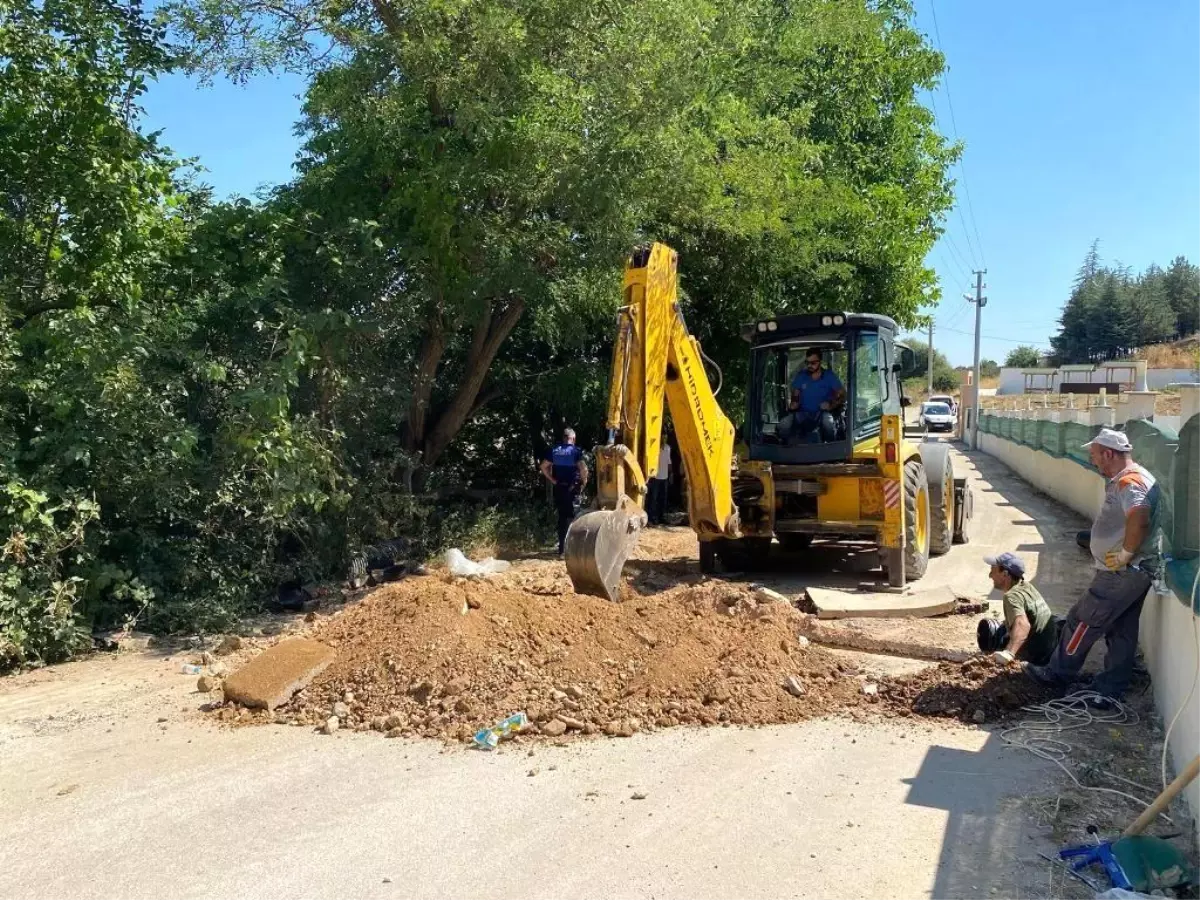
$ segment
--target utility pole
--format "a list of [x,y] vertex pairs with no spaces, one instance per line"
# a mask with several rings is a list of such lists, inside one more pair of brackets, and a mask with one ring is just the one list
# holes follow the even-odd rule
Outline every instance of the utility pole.
[[933,355],[934,351],[933,342],[934,320],[931,314],[928,318],[928,356],[927,365],[928,387],[927,394],[932,396],[933,388],[933,381],[934,359]]
[[978,450],[978,423],[980,411],[980,347],[981,325],[981,312],[988,299],[981,294],[984,286],[982,279],[987,270],[975,270],[976,280],[976,289],[974,299],[969,295],[964,294],[964,298],[976,305],[975,335],[974,348],[974,392],[971,429],[971,437],[970,446],[972,450]]

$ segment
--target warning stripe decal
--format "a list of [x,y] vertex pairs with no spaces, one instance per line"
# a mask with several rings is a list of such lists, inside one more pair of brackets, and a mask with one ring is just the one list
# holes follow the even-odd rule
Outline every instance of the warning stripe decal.
[[885,480],[883,486],[885,506],[889,508],[898,506],[900,501],[900,485],[898,481],[894,480]]

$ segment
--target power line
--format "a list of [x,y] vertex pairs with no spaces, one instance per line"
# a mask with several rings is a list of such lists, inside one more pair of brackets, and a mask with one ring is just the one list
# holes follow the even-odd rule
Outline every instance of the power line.
[[[974,212],[965,165],[964,155],[959,158],[958,164],[963,178],[963,186],[967,201],[968,210],[979,251],[979,256],[984,268],[986,268],[986,259]],[[954,138],[957,144],[959,139],[949,82],[948,71],[943,78]],[[945,57],[940,38],[940,33],[934,0],[930,0],[930,8],[934,25],[935,39],[938,51]],[[971,245],[970,232],[965,234],[969,248]],[[961,208],[956,204],[961,222],[962,219]],[[937,119],[936,102],[934,104],[935,122]],[[963,222],[964,231],[967,223]]]
[[[1025,339],[1015,339],[996,336],[983,333],[982,337],[990,340],[1041,347],[1051,347],[1049,343],[1038,342]],[[966,335],[973,336],[974,332],[951,328],[944,325],[938,325],[943,330]]]
[[966,255],[962,253],[960,249],[949,232],[944,233],[947,244],[953,255],[961,265],[962,273],[966,281],[970,281],[969,273],[973,270],[975,263],[973,259],[968,263],[966,260]]
[[[945,267],[951,277],[945,280],[951,280],[958,282],[961,277],[962,280],[961,284],[965,285],[967,280],[967,270],[955,261],[952,256],[947,256],[939,250],[939,255],[942,262],[946,264]],[[958,268],[958,274],[955,276],[954,267]]]
[[945,322],[939,323],[939,327],[946,328],[953,331],[954,330],[947,327],[958,319],[959,319],[964,311],[970,307],[970,302],[964,299],[962,303]]

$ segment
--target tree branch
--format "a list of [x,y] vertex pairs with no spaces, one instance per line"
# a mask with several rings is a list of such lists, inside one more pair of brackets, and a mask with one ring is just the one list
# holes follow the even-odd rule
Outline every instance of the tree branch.
[[523,298],[513,298],[497,318],[493,316],[491,302],[480,322],[476,326],[461,383],[453,398],[438,417],[425,442],[423,461],[425,466],[433,466],[478,406],[479,393],[500,348],[523,315],[525,306]]

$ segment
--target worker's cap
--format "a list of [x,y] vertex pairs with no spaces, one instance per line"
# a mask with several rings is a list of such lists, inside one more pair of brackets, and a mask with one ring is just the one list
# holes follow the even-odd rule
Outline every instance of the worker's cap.
[[1093,440],[1083,445],[1085,449],[1093,444],[1120,452],[1131,452],[1133,448],[1126,434],[1116,430],[1103,427]]
[[1025,565],[1021,558],[1011,552],[1003,552],[995,556],[984,557],[984,562],[991,566],[997,566],[1007,572],[1015,578],[1023,578],[1026,570]]

